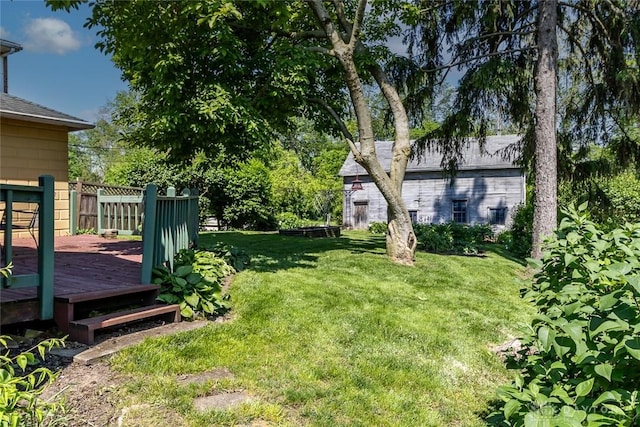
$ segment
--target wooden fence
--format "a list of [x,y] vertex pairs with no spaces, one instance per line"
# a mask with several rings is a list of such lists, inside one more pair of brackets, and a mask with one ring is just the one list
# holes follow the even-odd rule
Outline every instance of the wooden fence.
[[14,203],[32,203],[38,205],[38,272],[31,274],[12,275],[7,278],[0,277],[0,287],[5,288],[16,289],[30,287],[38,287],[37,293],[40,307],[40,320],[53,319],[54,296],[54,179],[51,175],[39,176],[39,186],[12,185],[0,184],[0,202],[4,202],[5,215],[3,257],[3,265],[8,266],[12,261],[13,256],[12,249],[12,240]]
[[[103,190],[103,196],[141,196],[143,189],[138,187],[125,187],[79,181],[69,183],[70,195],[70,231],[72,235],[77,234],[79,230],[94,230],[98,231],[99,227],[98,212],[98,190]],[[103,223],[107,222],[103,216]]]
[[137,235],[142,234],[143,212],[143,196],[141,192],[139,195],[105,195],[105,189],[98,189],[97,200],[97,204],[98,212],[97,217],[98,227],[97,225],[98,234],[103,234],[107,230],[117,230],[119,235]]
[[159,196],[155,184],[148,184],[144,193],[143,253],[142,272],[141,283],[150,283],[154,267],[168,262],[172,270],[174,256],[182,249],[197,246],[198,239],[199,215],[198,190],[184,190],[181,195],[177,195],[173,187],[168,188],[166,196]]
[[199,226],[198,190],[185,190],[177,196],[175,188],[169,187],[166,196],[158,195],[157,185],[149,184],[145,188],[125,187],[79,182],[69,184],[71,192],[70,200],[71,234],[75,234],[81,229],[93,229],[102,234],[105,230],[115,229],[120,234],[128,235],[141,233],[143,237],[143,254],[141,283],[151,284],[152,268],[168,262],[172,270],[174,256],[182,249],[197,246]]

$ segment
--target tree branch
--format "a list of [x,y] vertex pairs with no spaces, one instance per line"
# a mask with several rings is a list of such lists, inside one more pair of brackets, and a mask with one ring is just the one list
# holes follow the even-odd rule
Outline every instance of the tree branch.
[[563,6],[577,10],[581,11],[589,16],[591,20],[596,22],[600,27],[604,34],[607,40],[612,40],[606,27],[598,17],[590,10],[578,5],[577,3],[570,3],[559,1],[558,4],[559,6]]
[[335,49],[336,45],[344,46],[344,41],[335,27],[330,17],[321,0],[306,0],[316,17],[320,23],[327,37],[331,42]]
[[349,131],[344,122],[334,109],[323,99],[319,98],[309,98],[309,101],[320,105],[327,110],[327,111],[332,117],[336,122],[340,130],[347,141],[353,153],[360,153],[356,145],[355,146],[353,135]]
[[537,46],[533,46],[529,47],[493,52],[489,53],[475,57],[450,63],[445,65],[434,68],[428,69],[424,69],[421,71],[428,72],[436,72],[444,69],[448,69],[471,62],[481,59],[491,57],[524,51],[533,50],[537,50]]
[[296,39],[316,39],[320,38],[325,40],[327,37],[326,33],[322,30],[312,30],[304,31],[288,32],[274,28],[273,32],[278,35]]
[[352,27],[348,44],[350,50],[354,51],[356,46],[359,41],[359,37],[361,30],[365,11],[367,3],[367,0],[359,0],[354,20],[353,27]]
[[[469,44],[473,42],[478,41],[492,37],[505,36],[525,36],[533,34],[537,31],[533,30],[529,31],[523,31],[522,32],[520,28],[518,31],[504,31],[484,34],[476,37],[465,39],[464,44]],[[525,28],[532,25],[532,23],[530,23],[521,28]]]
[[572,41],[574,46],[579,50],[581,55],[583,59],[583,63],[584,63],[587,69],[587,77],[592,87],[595,87],[595,80],[593,76],[593,71],[589,62],[589,58],[584,50],[582,45],[579,41],[575,40],[575,38],[571,32],[562,25],[558,23],[558,28],[565,33],[569,40]]
[[336,10],[336,14],[341,25],[343,29],[346,33],[351,34],[352,32],[352,24],[348,20],[344,11],[344,4],[342,0],[331,0]]
[[311,46],[313,47],[309,47],[305,48],[310,52],[315,52],[325,54],[331,56],[335,56],[335,53],[333,49],[328,49],[323,47],[315,46]]

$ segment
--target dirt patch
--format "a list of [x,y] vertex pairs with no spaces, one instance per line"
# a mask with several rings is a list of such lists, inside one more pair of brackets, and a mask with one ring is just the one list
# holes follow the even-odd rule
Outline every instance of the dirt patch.
[[61,372],[55,383],[48,388],[43,395],[44,398],[50,398],[57,395],[63,397],[68,412],[69,426],[75,427],[86,426],[112,426],[118,415],[120,396],[119,389],[124,382],[124,378],[110,369],[106,363],[98,363],[91,366],[86,366],[79,364],[72,364],[65,367]]
[[[46,399],[63,400],[67,412],[66,419],[69,427],[154,426],[184,426],[181,416],[173,410],[155,405],[141,404],[124,407],[122,401],[125,396],[122,388],[128,379],[125,375],[112,370],[106,360],[98,360],[90,365],[73,362],[73,358],[79,353],[92,347],[72,341],[67,341],[64,348],[56,348],[46,354],[45,360],[39,363],[38,367],[45,367],[60,374],[55,382],[46,389],[42,396]],[[63,336],[60,332],[49,324],[43,323],[17,327],[9,331],[17,340],[10,343],[10,350],[12,355],[28,350],[44,339]],[[101,331],[96,337],[95,347],[107,345],[116,340],[147,331],[155,336],[154,329],[163,329],[156,327],[164,325],[164,321],[150,320],[125,325]],[[179,384],[201,383],[233,378],[233,374],[224,368],[207,372],[175,377]],[[233,313],[229,312],[224,315],[203,323],[222,323],[231,319]],[[27,327],[31,328],[32,334]]]

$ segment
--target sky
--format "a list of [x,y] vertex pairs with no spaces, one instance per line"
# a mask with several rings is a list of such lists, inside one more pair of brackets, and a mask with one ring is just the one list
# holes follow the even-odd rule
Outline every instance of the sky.
[[21,44],[24,50],[8,56],[8,93],[90,122],[95,122],[100,109],[113,99],[118,91],[127,90],[127,84],[121,80],[119,71],[112,64],[109,57],[97,50],[94,46],[98,39],[94,30],[82,27],[90,13],[90,8],[84,3],[79,10],[53,12],[45,6],[44,0],[0,0],[0,38]]

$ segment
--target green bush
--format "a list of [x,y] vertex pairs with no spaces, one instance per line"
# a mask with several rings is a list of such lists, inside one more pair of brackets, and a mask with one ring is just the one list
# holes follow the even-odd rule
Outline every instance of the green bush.
[[532,322],[528,333],[521,341],[524,347],[509,363],[519,371],[514,382],[497,390],[501,402],[489,419],[490,424],[504,426],[639,426],[640,419],[640,224],[630,225],[606,233],[590,220],[584,206],[566,211],[554,239],[547,243],[540,269],[525,297],[533,301],[538,308],[538,314]]
[[475,254],[479,252],[480,248],[484,241],[492,237],[493,233],[490,226],[486,225],[476,225],[472,226],[450,222],[442,224],[414,224],[414,231],[418,240],[418,248],[430,252],[441,253],[464,254]]
[[244,270],[250,261],[250,255],[244,250],[231,245],[222,243],[221,242],[212,246],[204,248],[223,260],[237,272]]
[[[45,399],[41,397],[46,388],[54,382],[58,375],[46,367],[39,367],[27,373],[27,367],[38,364],[36,353],[44,360],[46,352],[55,347],[64,346],[64,341],[60,339],[51,339],[43,341],[27,351],[11,356],[8,347],[9,336],[0,336],[0,344],[2,348],[0,356],[0,426],[48,426],[59,425],[65,410],[64,405],[54,399]],[[22,371],[22,375],[16,373],[17,368]]]
[[428,252],[443,253],[448,253],[453,251],[453,236],[446,224],[436,225],[438,224],[414,224],[414,232],[418,241],[418,245],[417,248]]
[[530,255],[532,247],[533,225],[533,215],[534,211],[532,203],[518,205],[514,210],[513,219],[509,235],[502,237],[506,240],[505,247],[508,251],[519,257],[524,258]]
[[76,230],[76,235],[81,235],[85,234],[96,235],[97,233],[97,232],[94,228],[90,228],[84,229],[85,228],[81,228]]
[[386,234],[387,232],[388,226],[386,222],[373,222],[369,224],[368,231],[375,234]]
[[222,279],[234,273],[234,268],[227,264],[224,259],[218,257],[212,252],[204,250],[189,250],[180,250],[175,258],[173,271],[167,266],[161,266],[153,269],[153,283],[161,286],[160,293],[157,299],[169,304],[180,304],[182,317],[193,318],[199,315],[210,316],[221,314],[229,308],[228,296],[222,297]]
[[276,221],[279,229],[291,229],[300,227],[304,224],[303,220],[299,218],[296,214],[289,212],[283,212],[276,215]]
[[[57,425],[65,411],[64,405],[55,398],[45,399],[40,396],[59,375],[44,367],[38,367],[27,372],[28,367],[37,366],[39,362],[36,353],[44,360],[46,352],[55,347],[64,347],[64,339],[51,339],[42,341],[32,348],[13,356],[8,348],[9,336],[0,336],[0,398],[0,426],[50,426]],[[6,278],[12,273],[12,263],[0,269],[0,275]],[[22,371],[22,375],[16,373],[17,368]]]
[[495,242],[498,244],[506,246],[510,245],[513,240],[513,236],[511,231],[510,230],[506,230],[497,234]]
[[558,200],[560,207],[581,203],[587,201],[591,207],[590,209],[593,221],[611,228],[619,227],[627,222],[640,222],[640,177],[632,170],[627,170],[611,176],[594,176],[584,180],[559,182]]

